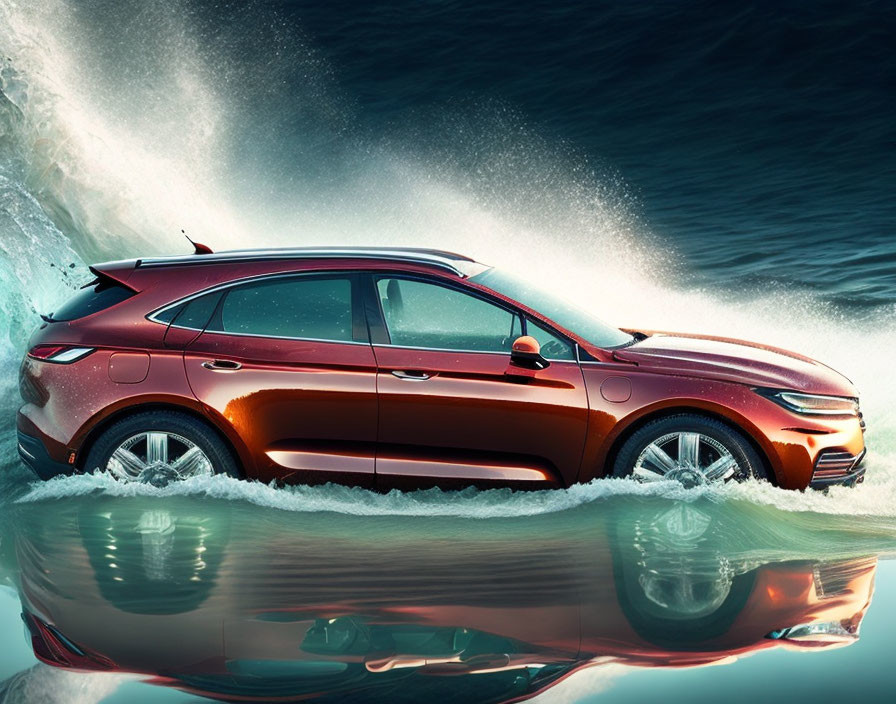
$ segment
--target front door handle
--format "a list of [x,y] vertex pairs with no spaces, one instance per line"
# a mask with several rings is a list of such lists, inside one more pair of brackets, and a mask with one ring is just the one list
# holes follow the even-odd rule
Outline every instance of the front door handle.
[[207,369],[215,371],[234,371],[238,370],[242,367],[241,363],[232,360],[218,359],[210,360],[202,362],[202,366]]
[[423,381],[431,378],[433,374],[418,370],[394,370],[390,373],[399,379],[411,381]]

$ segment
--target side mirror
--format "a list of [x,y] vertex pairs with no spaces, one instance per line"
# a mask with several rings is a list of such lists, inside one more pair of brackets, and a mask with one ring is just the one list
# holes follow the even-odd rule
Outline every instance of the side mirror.
[[528,335],[519,337],[512,344],[510,365],[524,369],[535,370],[539,370],[547,368],[550,364],[547,360],[543,358],[540,352],[540,345],[536,339]]

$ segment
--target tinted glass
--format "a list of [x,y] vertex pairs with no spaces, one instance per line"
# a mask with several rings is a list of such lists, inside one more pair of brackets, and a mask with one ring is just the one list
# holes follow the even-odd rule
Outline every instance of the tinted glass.
[[561,338],[538,323],[530,319],[527,322],[527,333],[538,341],[541,347],[541,353],[544,358],[551,360],[575,360],[575,353],[572,345]]
[[521,328],[515,314],[481,299],[450,288],[427,282],[394,278],[378,279],[377,288],[392,344],[402,346],[457,350],[509,352],[516,332]]
[[120,285],[97,279],[80,290],[76,295],[54,311],[51,317],[53,321],[72,321],[106,309],[133,296],[134,292]]
[[351,282],[346,278],[297,277],[286,279],[278,279],[239,286],[228,290],[221,306],[220,315],[210,324],[208,329],[237,334],[347,341],[352,341],[352,305]]
[[632,336],[605,323],[593,314],[535,286],[527,280],[519,278],[491,267],[485,272],[473,276],[470,280],[493,290],[538,312],[561,327],[580,336],[598,347],[618,347],[632,342]]
[[185,304],[171,307],[157,313],[153,314],[152,319],[158,322],[167,324],[171,323],[174,319],[184,308]]
[[196,329],[203,329],[208,323],[211,316],[214,311],[221,296],[221,292],[215,292],[193,299],[180,308],[179,312],[174,320],[174,325],[184,327]]

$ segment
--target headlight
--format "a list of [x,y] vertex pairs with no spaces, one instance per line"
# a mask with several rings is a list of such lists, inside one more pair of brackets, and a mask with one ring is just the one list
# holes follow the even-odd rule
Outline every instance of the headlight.
[[789,410],[798,413],[812,415],[849,415],[858,416],[859,406],[857,398],[809,394],[781,390],[757,388],[756,392]]

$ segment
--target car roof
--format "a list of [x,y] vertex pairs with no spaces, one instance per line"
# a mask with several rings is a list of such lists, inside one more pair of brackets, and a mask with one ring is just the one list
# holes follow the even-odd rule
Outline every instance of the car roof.
[[167,267],[171,266],[304,259],[332,259],[336,258],[371,259],[426,265],[448,270],[460,276],[469,276],[482,270],[485,267],[471,258],[452,252],[436,249],[392,247],[308,247],[232,250],[206,254],[194,254],[174,256],[142,258],[135,261],[135,268]]

